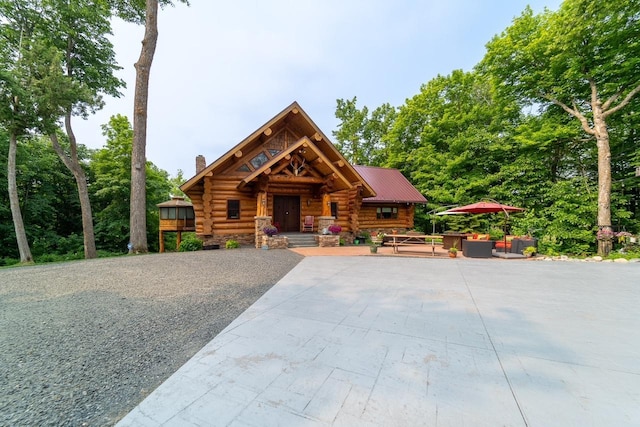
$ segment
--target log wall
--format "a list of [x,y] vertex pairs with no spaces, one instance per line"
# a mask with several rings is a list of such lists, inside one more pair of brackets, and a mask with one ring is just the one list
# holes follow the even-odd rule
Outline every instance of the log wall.
[[394,219],[377,219],[377,208],[384,205],[365,204],[360,208],[359,219],[359,225],[362,230],[373,231],[380,231],[388,233],[393,229],[400,231],[408,230],[414,228],[414,217],[415,207],[414,205],[400,204],[395,205],[389,204],[385,204],[384,206],[398,206],[398,218]]
[[[199,193],[195,187],[188,194],[193,205],[196,218],[195,232],[207,242],[221,244],[232,238],[244,244],[255,244],[255,218],[257,210],[257,197],[252,188],[246,187],[240,191],[236,188],[239,181],[237,176],[205,176]],[[405,204],[388,204],[384,206],[398,206],[398,219],[380,220],[376,218],[376,208],[383,205],[362,204],[359,188],[331,193],[331,202],[338,203],[338,216],[335,222],[343,228],[343,233],[352,232],[356,234],[361,230],[390,232],[394,229],[403,231],[413,228],[414,206]],[[301,231],[305,215],[311,215],[317,218],[322,215],[322,198],[308,185],[271,184],[267,191],[267,214],[273,217],[273,203],[275,195],[293,195],[300,196],[300,229]],[[227,219],[227,200],[240,200],[240,219]],[[317,233],[317,219],[315,224]]]

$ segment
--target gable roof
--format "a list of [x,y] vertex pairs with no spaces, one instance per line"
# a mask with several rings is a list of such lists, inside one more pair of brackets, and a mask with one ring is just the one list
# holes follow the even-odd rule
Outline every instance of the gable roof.
[[363,198],[363,202],[372,203],[387,203],[391,202],[398,203],[427,203],[426,199],[402,174],[399,170],[386,168],[354,165],[354,168],[367,182],[374,190],[376,194],[375,197]]
[[[375,192],[366,180],[362,178],[354,168],[342,155],[302,109],[297,102],[294,102],[242,141],[182,185],[180,189],[186,193],[191,188],[200,182],[204,177],[231,166],[237,158],[263,144],[266,137],[286,128],[293,129],[302,138],[306,137],[306,143],[310,145],[318,156],[322,155],[332,170],[331,173],[337,173],[335,165],[339,164],[339,171],[337,175],[340,179],[342,188],[350,188],[357,183],[362,183],[362,197],[369,197],[376,196]],[[261,167],[265,171],[268,167]]]
[[[272,167],[285,158],[295,152],[306,159],[308,157],[313,157],[312,161],[315,163],[319,160],[321,164],[325,165],[325,169],[328,169],[328,174],[332,174],[337,178],[335,188],[338,190],[354,188],[351,183],[341,172],[339,167],[333,164],[311,140],[305,136],[281,152],[245,178],[241,181],[238,187],[241,188],[257,178],[263,173],[270,173]],[[305,150],[309,147],[309,151]],[[301,151],[305,152],[302,155]]]

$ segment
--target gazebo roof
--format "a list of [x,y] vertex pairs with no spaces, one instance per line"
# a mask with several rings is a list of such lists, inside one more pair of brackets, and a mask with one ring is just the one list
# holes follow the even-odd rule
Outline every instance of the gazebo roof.
[[185,201],[184,197],[176,196],[172,196],[171,200],[167,201],[157,204],[157,207],[191,207],[194,206],[190,203]]

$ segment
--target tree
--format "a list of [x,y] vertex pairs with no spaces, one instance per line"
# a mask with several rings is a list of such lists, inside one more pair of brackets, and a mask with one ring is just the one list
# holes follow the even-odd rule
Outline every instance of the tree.
[[[103,133],[106,137],[106,143],[105,147],[95,152],[91,161],[92,175],[94,179],[92,186],[92,198],[93,204],[96,208],[96,234],[99,247],[110,251],[119,252],[127,248],[130,211],[131,163],[133,136],[133,130],[127,117],[121,115],[111,116],[109,123],[103,126]],[[167,200],[171,186],[167,172],[159,169],[150,162],[146,162],[146,171],[145,218],[150,225],[146,238],[151,244],[157,248],[158,230],[158,211],[157,204]]]
[[148,96],[150,71],[155,51],[158,34],[157,22],[158,6],[158,0],[146,0],[145,30],[140,57],[135,65],[136,71],[136,78],[134,102],[133,127],[134,131],[131,164],[130,233],[130,241],[132,245],[132,250],[136,253],[148,251],[146,235],[147,231],[146,216],[146,201],[145,197],[146,191],[146,147]]
[[335,116],[341,121],[337,130],[332,132],[337,141],[336,147],[352,164],[382,166],[387,159],[383,138],[393,125],[396,115],[396,109],[387,103],[375,109],[370,116],[368,108],[364,106],[360,111],[357,107],[357,97],[350,100],[338,99]]
[[[37,103],[37,91],[32,89],[37,85],[39,78],[37,71],[38,66],[43,67],[43,61],[31,65],[25,58],[34,49],[46,56],[50,53],[32,39],[33,35],[33,27],[31,19],[37,19],[36,15],[31,15],[29,10],[24,11],[26,4],[22,0],[10,4],[0,3],[0,16],[3,22],[0,27],[0,120],[9,134],[9,143],[7,167],[8,194],[16,238],[21,262],[26,263],[34,262],[32,256],[26,234],[17,187],[16,176],[16,156],[18,139],[37,126],[38,122],[36,109]],[[39,55],[30,55],[36,59]]]
[[[72,3],[64,0],[24,1],[2,4],[2,14],[6,19],[8,28],[21,35],[19,40],[15,37],[8,42],[17,47],[19,43],[26,47],[21,59],[27,67],[37,71],[37,81],[22,80],[23,88],[38,95],[34,113],[37,121],[34,128],[50,137],[54,149],[76,180],[82,215],[85,258],[97,257],[94,237],[92,213],[89,198],[86,177],[78,155],[78,147],[71,123],[72,115],[85,116],[103,106],[101,94],[119,95],[118,89],[125,83],[113,76],[116,66],[113,48],[106,35],[111,33],[109,19],[111,11],[109,5],[104,1],[77,0]],[[63,117],[68,143],[64,150],[58,138],[59,121]]]
[[[72,115],[85,116],[103,107],[102,94],[108,94],[116,97],[120,95],[119,89],[124,86],[124,82],[113,75],[120,68],[116,65],[113,46],[106,36],[111,33],[109,18],[111,13],[109,6],[105,1],[75,1],[72,5],[63,0],[49,0],[44,10],[51,24],[49,30],[50,42],[64,53],[64,70],[66,76],[79,84],[84,89],[64,111],[64,126],[69,142],[69,149],[65,151],[61,146],[55,131],[49,133],[52,144],[59,157],[75,178],[81,207],[84,241],[85,259],[97,257],[94,233],[93,218],[86,177],[78,156],[78,147],[72,124]],[[54,95],[52,103],[58,102]],[[55,90],[54,94],[61,93]]]
[[[20,208],[25,225],[25,230],[33,257],[37,262],[43,256],[59,254],[64,255],[83,253],[82,225],[78,198],[75,197],[76,191],[75,181],[52,148],[48,137],[34,135],[22,138],[17,146],[16,161],[16,184],[20,200]],[[3,186],[0,190],[0,251],[0,257],[18,258],[19,254],[15,245],[16,239],[12,224],[7,188]],[[0,158],[6,158],[9,146],[8,136],[4,137],[0,131]],[[4,168],[0,171],[0,182],[6,182],[7,172]],[[80,156],[86,159],[84,147],[80,147]],[[67,144],[61,137],[61,144]]]
[[[536,16],[529,7],[501,34],[488,43],[482,66],[496,77],[502,91],[514,95],[527,104],[539,103],[543,108],[551,104],[556,105],[579,121],[583,130],[595,140],[598,154],[598,185],[597,224],[599,228],[611,231],[611,157],[608,121],[611,116],[625,108],[640,91],[640,13],[639,0],[613,0],[605,2],[596,2],[589,0],[565,0],[557,12],[546,11]],[[605,256],[611,248],[611,241],[598,241],[598,253]]]
[[[150,71],[155,51],[158,34],[157,23],[159,0],[146,0],[144,9],[141,5],[141,0],[111,0],[114,9],[125,19],[145,23],[145,29],[140,56],[135,65],[136,71],[136,77],[133,120],[134,138],[131,163],[130,234],[130,242],[135,253],[148,252],[147,235],[145,187],[146,183],[146,145],[147,123],[147,109]],[[165,0],[159,3],[163,5],[172,5],[171,1]],[[182,3],[189,3],[185,0],[181,0]]]

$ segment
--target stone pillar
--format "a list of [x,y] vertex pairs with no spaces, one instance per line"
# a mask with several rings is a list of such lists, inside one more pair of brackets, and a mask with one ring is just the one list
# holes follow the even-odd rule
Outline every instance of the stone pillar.
[[330,225],[334,224],[335,217],[331,216],[322,216],[318,217],[318,233],[321,234],[324,228],[328,228]]
[[263,228],[267,226],[272,225],[272,216],[254,216],[255,222],[255,248],[261,248],[262,244],[262,236],[266,236],[263,231]]

